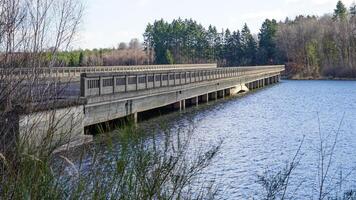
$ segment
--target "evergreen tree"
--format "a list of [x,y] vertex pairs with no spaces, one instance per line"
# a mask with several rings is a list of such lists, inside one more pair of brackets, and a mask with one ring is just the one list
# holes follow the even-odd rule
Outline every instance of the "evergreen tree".
[[241,37],[242,55],[242,60],[241,65],[255,65],[256,63],[257,45],[257,44],[251,33],[249,28],[248,28],[247,24],[245,24],[241,32]]
[[233,44],[234,48],[233,55],[233,60],[231,62],[231,66],[237,66],[241,65],[241,59],[243,55],[243,52],[241,44],[241,35],[239,31],[235,31],[232,35]]
[[168,24],[163,20],[158,20],[160,21],[155,21],[153,25],[146,28],[146,34],[145,32],[146,37],[151,39],[150,46],[154,49],[155,55],[155,62],[158,64],[166,64],[167,62],[166,58],[167,46],[170,43],[166,40],[169,39],[168,34]]
[[336,20],[342,20],[346,19],[347,15],[347,9],[344,4],[343,4],[341,0],[339,0],[337,3],[336,9],[334,11],[333,19]]
[[84,55],[82,51],[80,51],[78,64],[80,65],[78,66],[83,66],[83,61],[84,63],[83,59],[84,61]]
[[228,29],[226,29],[224,36],[224,51],[223,56],[225,65],[230,66],[233,58],[233,54],[232,54],[234,50],[233,42],[230,30]]
[[234,31],[231,35],[230,31],[226,31],[225,34],[225,45],[224,50],[225,48],[224,55],[224,56],[226,63],[227,66],[236,66],[240,65],[240,59],[242,55],[240,31]]
[[209,61],[213,61],[217,59],[215,52],[215,50],[216,38],[218,37],[217,28],[210,25],[208,28],[207,32],[206,37],[208,44],[208,48],[206,50],[206,57],[207,57]]
[[276,64],[277,62],[277,52],[275,40],[276,35],[277,31],[277,21],[273,20],[266,19],[262,25],[261,30],[260,28],[259,39],[258,58],[257,63],[262,65],[267,64]]

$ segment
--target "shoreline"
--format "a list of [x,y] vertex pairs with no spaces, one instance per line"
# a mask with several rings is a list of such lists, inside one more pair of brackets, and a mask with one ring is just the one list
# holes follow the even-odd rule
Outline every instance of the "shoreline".
[[333,81],[356,81],[356,78],[330,78],[326,77],[316,78],[307,78],[309,77],[303,78],[288,78],[285,77],[281,79],[284,80],[294,80],[298,81],[298,80],[300,81],[305,80],[316,81],[321,80],[328,81],[326,80]]

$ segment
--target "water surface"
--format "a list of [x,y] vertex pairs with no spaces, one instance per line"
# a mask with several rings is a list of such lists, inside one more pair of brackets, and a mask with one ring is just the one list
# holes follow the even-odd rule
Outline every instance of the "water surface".
[[262,192],[261,186],[257,183],[258,175],[262,175],[267,170],[276,171],[286,166],[287,161],[291,161],[304,137],[304,142],[300,153],[301,157],[300,163],[292,176],[292,185],[289,191],[296,189],[296,185],[301,184],[294,196],[298,198],[311,198],[318,183],[318,148],[320,144],[320,137],[325,139],[326,145],[332,145],[337,132],[341,133],[338,138],[330,174],[334,176],[330,183],[338,182],[338,177],[346,178],[346,174],[351,173],[349,178],[343,182],[341,190],[356,189],[356,179],[353,170],[356,165],[356,82],[350,81],[282,81],[282,83],[253,92],[241,97],[226,100],[222,100],[195,108],[190,108],[184,113],[173,113],[160,117],[148,120],[139,125],[148,127],[162,121],[169,124],[173,127],[187,127],[192,120],[195,126],[193,142],[195,146],[203,147],[223,139],[223,143],[220,153],[215,159],[213,164],[205,170],[201,176],[209,180],[215,179],[220,189],[219,198],[224,199],[236,199],[259,198]]

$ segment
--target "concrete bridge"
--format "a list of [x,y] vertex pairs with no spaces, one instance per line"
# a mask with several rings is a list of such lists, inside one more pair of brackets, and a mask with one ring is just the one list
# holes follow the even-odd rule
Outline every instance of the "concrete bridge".
[[85,107],[85,118],[84,125],[88,126],[131,115],[137,122],[137,115],[141,112],[170,105],[179,109],[183,110],[187,104],[192,104],[197,105],[201,102],[206,102],[227,96],[259,88],[279,81],[280,73],[284,70],[284,66],[265,66],[263,67],[241,67],[187,70],[183,69],[171,70],[165,70],[153,72],[133,72],[94,74],[82,74],[81,79],[81,96],[87,100]]
[[[99,124],[126,117],[132,117],[136,123],[138,116],[144,112],[163,107],[170,107],[179,110],[183,110],[188,106],[196,106],[200,103],[204,103],[228,96],[246,92],[272,84],[279,82],[284,66],[233,67],[227,68],[216,68],[216,65],[203,65],[199,66],[195,65],[195,67],[187,67],[181,66],[176,68],[170,67],[162,67],[155,70],[150,70],[148,66],[145,70],[132,70],[112,72],[92,73],[82,73],[80,77],[80,97],[82,104],[60,108],[55,111],[55,119],[61,119],[60,126],[56,131],[59,132],[70,132],[68,137],[73,138],[89,138],[84,133],[85,128],[94,126]],[[37,127],[36,132],[45,132],[51,119],[52,120],[53,110],[27,114],[19,116],[19,131],[21,135],[25,134],[29,127]],[[35,141],[41,140],[41,133],[38,133]]]

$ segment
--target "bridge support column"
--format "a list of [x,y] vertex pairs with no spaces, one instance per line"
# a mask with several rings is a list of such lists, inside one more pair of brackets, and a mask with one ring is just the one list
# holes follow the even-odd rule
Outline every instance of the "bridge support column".
[[131,120],[132,120],[133,123],[136,124],[138,123],[138,113],[136,112],[134,113],[130,115],[129,115],[128,119]]
[[179,101],[173,104],[173,108],[179,110],[177,109],[182,110],[182,101]]
[[208,103],[209,101],[209,94],[205,94],[201,96],[202,103],[203,102]]
[[192,105],[198,106],[199,104],[199,99],[200,98],[196,97],[192,99]]
[[134,119],[134,123],[137,124],[138,122],[138,113],[136,111],[133,115]]
[[186,100],[182,100],[181,103],[181,109],[179,110],[185,110],[186,108]]

